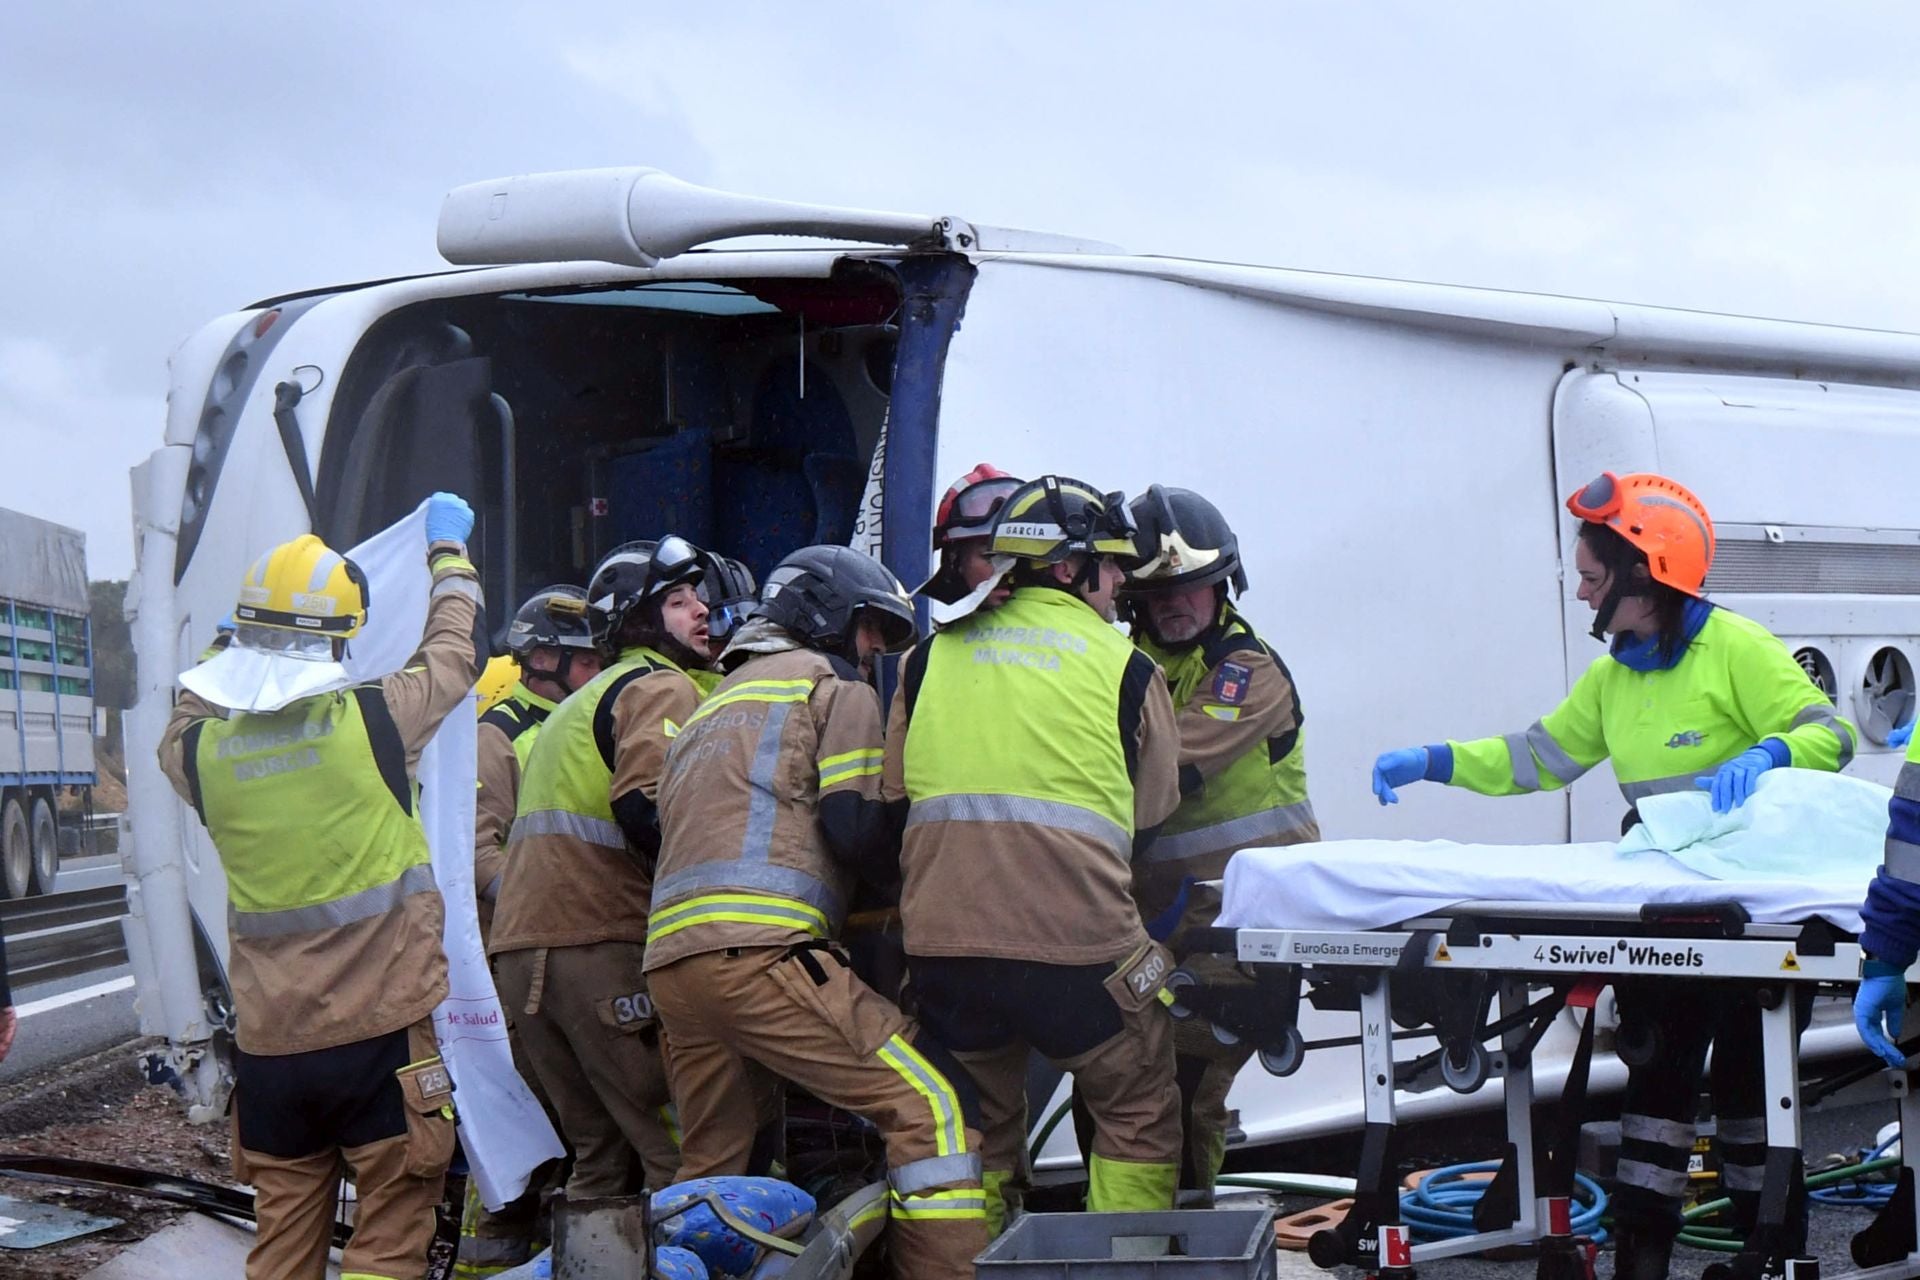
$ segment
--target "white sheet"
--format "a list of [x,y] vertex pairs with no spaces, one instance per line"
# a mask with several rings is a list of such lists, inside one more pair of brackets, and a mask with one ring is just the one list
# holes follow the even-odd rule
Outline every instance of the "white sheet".
[[[480,942],[473,876],[476,710],[472,695],[449,715],[419,760],[420,812],[429,843],[435,877],[446,907],[443,945],[449,960],[450,994],[434,1012],[435,1036],[455,1082],[461,1141],[482,1200],[495,1210],[523,1193],[530,1172],[545,1160],[561,1158],[565,1152],[540,1106],[514,1068],[507,1043],[505,1021]],[[372,680],[401,668],[418,646],[425,624],[429,588],[423,506],[348,553],[368,575],[372,605],[365,628],[352,640],[347,664],[356,681]]]
[[[1859,906],[1881,860],[1888,789],[1855,779],[1793,770],[1767,775],[1738,820],[1716,819],[1703,792],[1651,797],[1642,810],[1659,814],[1621,843],[1498,845],[1431,841],[1351,840],[1243,851],[1231,860],[1226,874],[1220,926],[1313,929],[1377,929],[1476,900],[1625,904],[1738,900],[1757,922],[1790,923],[1820,917],[1851,933],[1861,930]],[[1650,831],[1676,833],[1676,853],[1650,848]]]

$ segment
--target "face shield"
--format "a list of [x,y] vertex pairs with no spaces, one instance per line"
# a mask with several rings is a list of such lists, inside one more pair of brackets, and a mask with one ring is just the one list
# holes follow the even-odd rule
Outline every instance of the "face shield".
[[226,649],[180,676],[181,685],[208,701],[232,711],[264,713],[278,710],[300,699],[344,688],[354,682],[334,655],[333,639],[323,634],[243,623]]

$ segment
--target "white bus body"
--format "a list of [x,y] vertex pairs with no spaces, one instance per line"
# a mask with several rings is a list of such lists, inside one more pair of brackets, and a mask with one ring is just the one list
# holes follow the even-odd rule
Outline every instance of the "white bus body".
[[[1252,586],[1242,608],[1289,664],[1302,690],[1311,795],[1328,837],[1388,836],[1527,843],[1612,837],[1624,806],[1605,766],[1562,793],[1496,801],[1429,786],[1382,810],[1366,785],[1374,754],[1389,747],[1522,729],[1558,701],[1598,649],[1575,593],[1564,494],[1601,471],[1664,470],[1697,490],[1721,531],[1712,596],[1781,634],[1864,734],[1853,772],[1890,784],[1899,762],[1882,740],[1911,710],[1920,638],[1920,535],[1903,480],[1920,472],[1920,336],[1127,254],[1107,246],[923,217],[774,204],[688,187],[647,170],[609,170],[482,183],[450,195],[440,224],[442,252],[477,269],[317,291],[222,316],[174,355],[165,442],[136,472],[138,704],[129,715],[131,912],[127,927],[143,1019],[202,1114],[223,1106],[225,884],[205,834],[152,764],[176,679],[211,635],[252,555],[310,527],[347,546],[439,488],[459,488],[481,513],[474,546],[496,622],[539,585],[582,577],[602,550],[670,527],[757,562],[822,536],[873,544],[909,584],[925,574],[933,500],[945,483],[984,459],[1023,476],[1055,471],[1133,493],[1156,481],[1203,491],[1234,521]],[[1232,1096],[1247,1143],[1288,1141],[1357,1126],[1361,1107],[1351,1050],[1325,1050],[1284,1081],[1250,1067]],[[866,245],[694,252],[714,239],[760,233],[824,236]],[[1852,1030],[1823,1011],[1806,1052],[1838,1052]],[[1307,1036],[1351,1034],[1350,1019],[1308,1012]],[[1073,1160],[1070,1126],[1060,1126],[1042,1164]],[[294,474],[299,451],[312,466],[313,516]],[[1463,1104],[1443,1093],[1411,1101],[1414,1115]],[[1571,1039],[1555,1033],[1541,1053],[1562,1066]]]

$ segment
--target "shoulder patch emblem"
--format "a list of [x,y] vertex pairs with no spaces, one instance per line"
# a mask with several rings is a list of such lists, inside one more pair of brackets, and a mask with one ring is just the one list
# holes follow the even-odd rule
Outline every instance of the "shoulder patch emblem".
[[1252,673],[1248,666],[1232,662],[1223,662],[1215,673],[1212,685],[1213,695],[1222,702],[1231,705],[1239,705],[1245,701],[1250,687]]

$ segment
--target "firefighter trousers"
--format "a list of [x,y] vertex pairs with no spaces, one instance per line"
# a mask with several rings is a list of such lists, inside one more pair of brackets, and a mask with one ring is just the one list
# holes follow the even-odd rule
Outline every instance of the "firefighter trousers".
[[[496,1210],[488,1210],[480,1200],[477,1180],[469,1178],[455,1276],[459,1280],[476,1280],[511,1268],[529,1259],[545,1242],[546,1233],[541,1218],[546,1193],[560,1188],[571,1166],[568,1157],[544,1163],[531,1173],[524,1194]],[[518,1032],[508,1020],[509,1045],[515,1070],[522,1077],[557,1133],[563,1132],[561,1122],[525,1055]]]
[[342,1280],[423,1280],[447,1167],[455,1147],[451,1078],[438,1057],[430,1019],[408,1028],[341,1046],[292,1055],[235,1054],[233,1169],[236,1177],[255,1186],[258,1232],[245,1269],[248,1280],[320,1280],[325,1274],[343,1172],[353,1178],[358,1198],[352,1237],[342,1257]]
[[[1651,1056],[1644,1066],[1630,1066],[1621,1117],[1621,1141],[1614,1206],[1616,1220],[1644,1241],[1668,1242],[1679,1231],[1681,1202],[1688,1182],[1688,1163],[1695,1141],[1698,1094],[1709,1047],[1713,1054],[1708,1080],[1714,1107],[1724,1186],[1731,1200],[1736,1228],[1744,1232],[1754,1224],[1766,1160],[1765,1104],[1760,1012],[1750,985],[1707,981],[1622,982],[1615,986],[1623,1049],[1644,1048]],[[1796,1196],[1797,1207],[1786,1224],[1790,1254],[1805,1247],[1805,1198]],[[1811,1012],[1811,990],[1795,983],[1797,1024],[1803,1031]]]
[[980,1185],[979,1133],[966,1118],[972,1104],[963,1076],[938,1064],[945,1053],[925,1041],[911,1021],[854,975],[844,952],[824,945],[731,948],[683,957],[651,973],[652,989],[665,1032],[667,1061],[683,1129],[683,1178],[744,1173],[767,1102],[748,1067],[751,1063],[875,1124],[886,1144],[890,1190],[889,1258],[896,1277],[972,1280],[972,1258],[987,1245],[985,1198]]
[[632,1194],[636,1159],[641,1164],[646,1187],[658,1190],[674,1181],[679,1157],[670,1127],[672,1113],[656,1023],[642,967],[644,948],[640,943],[614,941],[575,946],[508,951],[493,957],[496,985],[526,1059],[560,1121],[564,1139],[575,1159],[565,1190],[571,1200]]
[[973,1076],[980,1095],[990,1222],[996,1229],[1019,1207],[1027,1177],[1025,1076],[1031,1050],[1074,1076],[1074,1090],[1093,1117],[1094,1132],[1088,1157],[1088,1209],[1095,1211],[1170,1209],[1174,1204],[1182,1147],[1180,1099],[1175,1079],[1172,1023],[1163,1004],[1151,995],[1122,1004],[1113,980],[1128,967],[1111,965],[1067,966],[998,958],[909,956],[912,990],[919,1017],[931,1037],[948,1047]]

